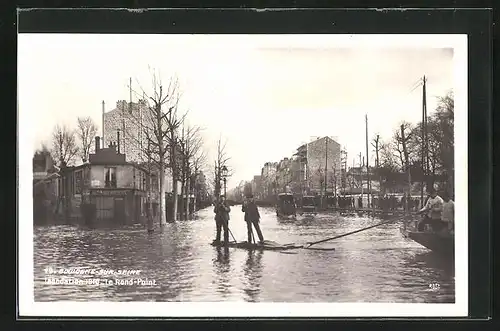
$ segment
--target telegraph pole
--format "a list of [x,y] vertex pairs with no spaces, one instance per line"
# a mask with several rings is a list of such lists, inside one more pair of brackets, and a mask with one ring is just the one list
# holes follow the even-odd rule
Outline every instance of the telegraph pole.
[[422,171],[421,190],[421,209],[424,204],[424,182],[426,182],[427,172],[426,166],[428,163],[426,156],[427,156],[427,145],[426,141],[427,137],[426,130],[426,117],[427,113],[426,108],[426,78],[424,74],[423,81],[423,88],[422,111],[422,124],[421,136],[422,142],[421,149],[422,147],[421,164]]

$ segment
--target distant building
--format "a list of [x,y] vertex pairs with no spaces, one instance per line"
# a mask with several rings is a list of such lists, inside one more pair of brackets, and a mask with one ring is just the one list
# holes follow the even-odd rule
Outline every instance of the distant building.
[[276,178],[277,186],[281,192],[284,192],[289,185],[290,185],[292,181],[291,168],[291,160],[287,156],[280,161],[279,162],[276,169]]
[[268,199],[274,195],[277,187],[277,172],[278,162],[266,162],[261,170],[261,178],[262,192],[264,199]]
[[[116,103],[116,108],[104,113],[104,135],[102,138],[103,147],[115,142],[120,146],[121,152],[127,155],[127,159],[132,162],[146,162],[146,157],[142,151],[147,146],[147,140],[144,133],[142,132],[141,127],[145,127],[147,123],[145,119],[147,106],[146,102],[141,100],[137,103],[131,103],[124,100],[121,100]],[[121,132],[120,137],[116,136],[118,131]]]
[[261,199],[263,198],[263,190],[262,179],[261,175],[256,175],[253,177],[252,186],[252,191],[255,198],[260,200]]
[[296,165],[294,166],[295,172],[294,179],[301,179],[304,187],[310,192],[323,193],[333,193],[340,184],[341,164],[341,145],[331,138],[325,137],[316,139],[299,147],[294,156]]

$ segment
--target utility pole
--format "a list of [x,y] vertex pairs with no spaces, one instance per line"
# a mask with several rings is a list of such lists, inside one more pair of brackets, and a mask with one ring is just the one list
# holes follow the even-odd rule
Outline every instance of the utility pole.
[[365,116],[365,121],[366,133],[365,137],[366,143],[366,159],[367,179],[367,184],[368,191],[367,198],[368,208],[370,205],[370,201],[371,185],[370,181],[369,164],[368,142],[368,118],[366,113]]
[[422,149],[421,154],[421,166],[422,170],[421,189],[421,209],[424,204],[424,182],[426,182],[427,173],[426,168],[427,163],[426,154],[426,146],[427,148],[426,139],[426,83],[426,79],[424,74],[423,81],[423,88],[422,111],[422,123],[421,138],[422,142],[421,149]]

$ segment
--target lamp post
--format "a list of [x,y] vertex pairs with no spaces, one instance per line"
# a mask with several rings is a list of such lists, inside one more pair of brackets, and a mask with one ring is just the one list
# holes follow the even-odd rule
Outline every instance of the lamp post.
[[221,169],[221,175],[223,179],[224,185],[224,196],[226,199],[226,181],[227,183],[228,170],[226,166],[224,164]]

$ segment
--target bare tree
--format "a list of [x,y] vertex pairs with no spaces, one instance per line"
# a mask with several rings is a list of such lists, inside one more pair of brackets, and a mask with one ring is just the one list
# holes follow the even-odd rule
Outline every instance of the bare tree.
[[148,158],[148,162],[153,163],[158,173],[159,183],[159,189],[160,225],[163,226],[166,222],[166,213],[165,170],[168,165],[172,166],[174,197],[174,211],[173,220],[176,220],[177,193],[176,176],[176,159],[175,155],[176,145],[176,137],[175,132],[182,121],[177,115],[180,96],[179,89],[178,80],[172,77],[169,81],[168,86],[164,86],[160,78],[154,71],[151,73],[152,83],[152,91],[148,93],[139,85],[141,92],[133,91],[137,94],[142,97],[145,104],[144,110],[141,114],[139,119],[135,120],[139,122],[139,127],[140,137],[136,137],[141,148]]
[[[402,129],[395,130],[393,137],[393,144],[395,153],[398,158],[399,162],[400,171],[405,172],[408,166],[405,156],[405,150],[402,146],[409,146],[413,138],[413,134],[414,132],[413,127],[410,123],[404,122],[400,126]],[[410,150],[406,151],[410,154],[411,152]],[[404,132],[404,135],[401,133]],[[408,158],[409,161],[409,155]]]
[[52,152],[54,159],[58,161],[60,166],[65,165],[69,165],[74,162],[74,160],[79,150],[79,149],[76,143],[76,132],[65,125],[61,125],[57,124],[53,130],[52,137],[52,141],[53,147]]
[[226,147],[227,141],[222,142],[222,137],[219,137],[217,144],[217,151],[216,158],[214,161],[214,193],[216,197],[220,196],[221,194],[222,185],[221,181],[223,180],[222,175],[222,169],[225,167],[227,170],[227,179],[232,175],[232,168],[231,170],[228,163],[230,158],[227,154]]
[[77,132],[77,137],[78,135],[80,145],[79,152],[82,162],[86,162],[89,158],[89,154],[93,145],[93,140],[97,133],[98,129],[96,123],[91,119],[93,118],[86,116],[88,117],[78,117],[77,121],[78,125]]
[[193,175],[196,175],[199,170],[201,158],[204,154],[202,150],[203,146],[203,141],[200,134],[201,128],[197,126],[189,126],[185,129],[184,125],[179,139],[180,151],[182,162],[179,169],[181,182],[181,188],[182,196],[186,196],[186,203],[181,211],[181,217],[183,214],[185,219],[190,213],[190,203],[189,196],[194,185],[192,185]]
[[380,165],[379,158],[380,148],[381,150],[380,137],[378,133],[372,140],[371,144],[374,149],[375,154],[376,158],[375,163],[376,163],[375,166],[377,169]]

